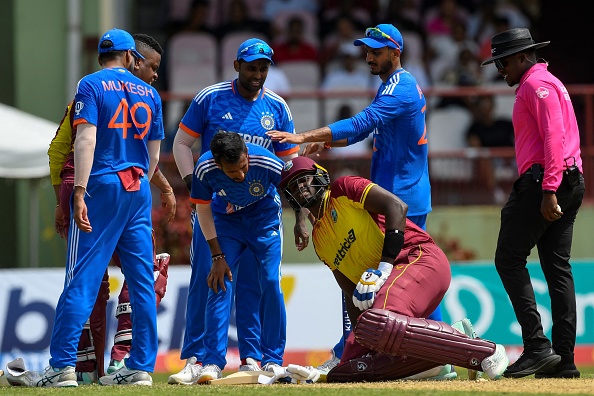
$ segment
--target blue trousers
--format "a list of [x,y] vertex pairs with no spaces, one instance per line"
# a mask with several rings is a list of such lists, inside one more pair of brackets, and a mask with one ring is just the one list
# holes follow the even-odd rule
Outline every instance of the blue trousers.
[[[205,358],[204,340],[206,307],[208,295],[207,277],[212,263],[210,250],[200,228],[196,212],[193,210],[191,220],[193,233],[190,251],[191,272],[186,309],[186,325],[180,359],[187,359],[194,356],[201,363]],[[260,333],[261,335],[259,308],[253,304],[261,301],[261,292],[259,284],[259,263],[254,255],[249,249],[241,257],[237,276],[242,282],[235,282],[235,288],[236,320],[239,352],[242,359],[251,358],[262,361],[262,353],[260,343]]]
[[[234,285],[238,286],[247,280],[241,276],[246,272],[239,273],[239,268],[245,264],[239,261],[245,251],[250,251],[256,258],[260,269],[257,273],[259,277],[257,284],[261,292],[261,300],[244,301],[250,308],[250,312],[260,312],[261,326],[262,365],[270,362],[282,365],[286,338],[286,313],[280,281],[281,277],[282,241],[283,235],[282,212],[280,198],[274,199],[277,206],[276,210],[252,210],[247,213],[238,212],[230,215],[214,215],[219,244],[233,275],[233,282],[225,280],[226,291],[219,289],[218,294],[209,288],[206,310],[205,355],[204,364],[217,364],[221,368],[225,368],[228,339],[228,331]],[[239,295],[236,301],[242,300]]]
[[123,189],[119,178],[115,173],[90,178],[85,199],[88,211],[88,216],[93,230],[89,233],[81,232],[74,221],[74,215],[71,220],[68,241],[68,253],[64,288],[58,302],[50,347],[50,365],[57,368],[76,365],[76,353],[81,331],[94,306],[102,279],[114,251],[118,254],[121,260],[122,271],[128,284],[131,304],[134,308],[131,315],[133,343],[126,364],[128,368],[152,372],[154,368],[158,345],[156,315],[156,302],[154,288],[151,207],[152,203],[149,183],[146,177],[141,177],[140,191],[128,192]]

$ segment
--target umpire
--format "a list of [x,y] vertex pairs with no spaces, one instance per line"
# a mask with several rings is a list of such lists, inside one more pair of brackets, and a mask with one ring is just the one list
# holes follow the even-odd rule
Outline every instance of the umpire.
[[[537,378],[563,377],[572,378],[581,376],[574,363],[574,349],[576,337],[576,300],[570,258],[574,222],[584,195],[579,131],[570,96],[562,83],[547,70],[548,62],[539,63],[534,50],[549,45],[549,41],[535,44],[528,29],[518,28],[499,33],[491,38],[492,57],[483,62],[482,66],[494,62],[499,73],[510,87],[518,84],[512,117],[515,137],[516,157],[519,177],[515,182],[508,200],[501,212],[501,225],[495,257],[496,268],[513,306],[518,321],[521,326],[524,350],[519,359],[506,370],[504,376],[517,378],[535,374]],[[537,246],[541,266],[548,285],[553,321],[551,342],[544,333],[529,273],[526,267],[527,258],[533,246]]]

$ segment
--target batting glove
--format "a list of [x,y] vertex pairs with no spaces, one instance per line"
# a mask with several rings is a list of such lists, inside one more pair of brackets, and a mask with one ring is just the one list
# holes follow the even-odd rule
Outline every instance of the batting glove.
[[375,299],[377,293],[386,281],[391,272],[393,265],[382,261],[377,269],[370,268],[363,273],[359,281],[353,294],[353,304],[362,311],[371,308]]

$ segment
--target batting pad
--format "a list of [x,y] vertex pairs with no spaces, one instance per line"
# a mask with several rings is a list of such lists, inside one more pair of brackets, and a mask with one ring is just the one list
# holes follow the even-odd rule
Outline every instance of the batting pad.
[[490,356],[495,352],[496,344],[492,342],[476,338],[472,339],[457,331],[446,323],[420,318],[413,318],[386,310],[378,309],[369,309],[360,316],[354,331],[356,341],[366,347],[395,356],[402,355],[410,356],[443,364],[450,364],[471,369],[480,369],[480,364],[484,358]]

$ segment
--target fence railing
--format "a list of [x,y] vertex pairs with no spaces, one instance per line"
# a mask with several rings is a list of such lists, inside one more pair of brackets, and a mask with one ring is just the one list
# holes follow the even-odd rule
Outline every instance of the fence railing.
[[[514,148],[463,148],[444,150],[430,145],[429,160],[433,205],[470,205],[501,204],[506,199],[517,173]],[[312,129],[334,121],[328,112],[328,103],[342,99],[369,103],[370,99],[375,95],[375,91],[348,91],[338,92],[308,91],[298,91],[285,96],[291,108],[294,104],[306,104],[305,114],[299,114],[293,111],[297,132],[305,130],[298,125],[308,122]],[[588,175],[594,174],[594,85],[571,85],[567,87],[572,99],[581,133],[583,166],[586,177],[586,202],[594,203],[594,186],[588,183]],[[347,173],[369,177],[370,154],[353,157],[340,156],[338,148],[333,156],[322,156],[318,159],[331,173],[334,177]],[[442,88],[432,88],[424,91],[429,103],[435,103],[439,98],[450,97],[462,97],[486,95],[504,96],[513,99],[514,88],[499,86]],[[185,194],[185,186],[181,180],[171,153],[162,153],[160,166],[175,188]],[[186,105],[194,96],[165,92],[161,94],[165,103],[182,102]],[[312,117],[311,109],[316,109],[317,117]],[[432,133],[439,133],[436,131],[427,131],[430,139]],[[431,117],[431,106],[428,111],[428,118]]]

